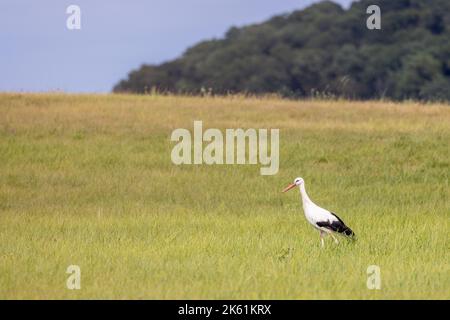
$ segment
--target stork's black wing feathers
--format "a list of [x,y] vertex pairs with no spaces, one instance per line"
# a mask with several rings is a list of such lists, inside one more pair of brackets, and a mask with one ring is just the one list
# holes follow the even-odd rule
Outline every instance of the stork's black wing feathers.
[[319,221],[315,224],[320,227],[323,227],[335,232],[351,237],[355,237],[355,233],[348,227],[345,224],[337,215],[331,212],[330,212],[333,216],[337,218],[337,221],[328,221],[330,220],[324,221]]

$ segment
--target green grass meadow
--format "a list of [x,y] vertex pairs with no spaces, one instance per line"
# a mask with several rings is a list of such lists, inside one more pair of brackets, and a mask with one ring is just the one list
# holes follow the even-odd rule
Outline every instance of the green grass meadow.
[[[108,95],[22,94],[0,94],[0,299],[406,299],[450,299],[450,244],[449,231],[450,203],[450,106],[442,104],[330,101],[287,101],[275,97],[257,98],[239,96],[207,97]],[[178,128],[193,129],[193,120],[202,120],[204,128],[280,128],[280,171],[274,176],[260,176],[260,165],[173,165],[170,158],[174,142],[170,141],[171,132]],[[358,240],[353,243],[342,239],[338,246],[328,238],[324,249],[320,247],[319,234],[305,220],[297,189],[284,194],[280,191],[297,176],[304,177],[309,197],[319,205],[336,212],[357,234]],[[379,265],[381,272],[381,290],[369,290],[366,285],[368,265]],[[66,289],[68,265],[78,265],[81,269],[81,290]]]

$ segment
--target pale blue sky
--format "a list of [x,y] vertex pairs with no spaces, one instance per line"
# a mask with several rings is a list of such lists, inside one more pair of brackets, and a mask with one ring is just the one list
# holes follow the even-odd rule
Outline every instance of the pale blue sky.
[[[232,26],[240,26],[263,21],[274,15],[302,8],[318,0],[128,0],[0,0],[0,91],[49,91],[60,90],[68,92],[109,92],[115,83],[126,75],[130,70],[138,67],[143,63],[158,63],[175,58],[184,52],[186,48],[202,40],[220,37]],[[66,27],[66,8],[71,4],[77,4],[81,9],[81,30],[69,31]],[[334,0],[347,7],[353,0]]]

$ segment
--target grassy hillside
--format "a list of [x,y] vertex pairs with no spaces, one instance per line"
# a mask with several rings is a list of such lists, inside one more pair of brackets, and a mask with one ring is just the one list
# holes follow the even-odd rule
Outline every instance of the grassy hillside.
[[[339,298],[396,299],[406,298],[450,299],[449,214],[450,210],[449,173],[450,109],[448,105],[398,104],[375,102],[317,101],[294,102],[271,98],[209,98],[115,95],[102,96],[49,94],[0,94],[0,298],[270,298],[274,299]],[[192,128],[194,120],[203,120],[204,127],[229,128],[280,128],[280,172],[274,176],[260,176],[259,165],[174,166],[170,159],[172,129]],[[328,238],[324,249],[320,249],[318,233],[304,220],[297,190],[282,195],[281,190],[297,176],[303,176],[312,201],[336,212],[359,235],[355,244],[343,241],[337,246]],[[81,290],[66,290],[66,270],[69,265],[81,266]],[[382,290],[368,290],[366,268],[373,264],[381,266]]]

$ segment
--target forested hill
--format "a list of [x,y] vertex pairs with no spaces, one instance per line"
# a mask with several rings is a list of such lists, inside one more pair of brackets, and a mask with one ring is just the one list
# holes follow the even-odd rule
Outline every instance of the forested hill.
[[[130,92],[143,93],[154,88],[161,91],[196,94],[206,91],[219,94],[240,92],[251,93],[276,93],[291,97],[307,97],[313,95],[333,96],[359,99],[388,98],[396,99],[450,100],[450,0],[362,0],[352,4],[351,8],[346,10],[337,4],[327,1],[316,4],[302,10],[274,17],[266,22],[239,28],[231,28],[222,39],[202,42],[190,48],[178,59],[159,65],[144,65],[131,73],[114,87],[115,92]],[[365,24],[369,16],[366,12],[367,6],[377,4],[381,9],[381,30],[369,30]]]

